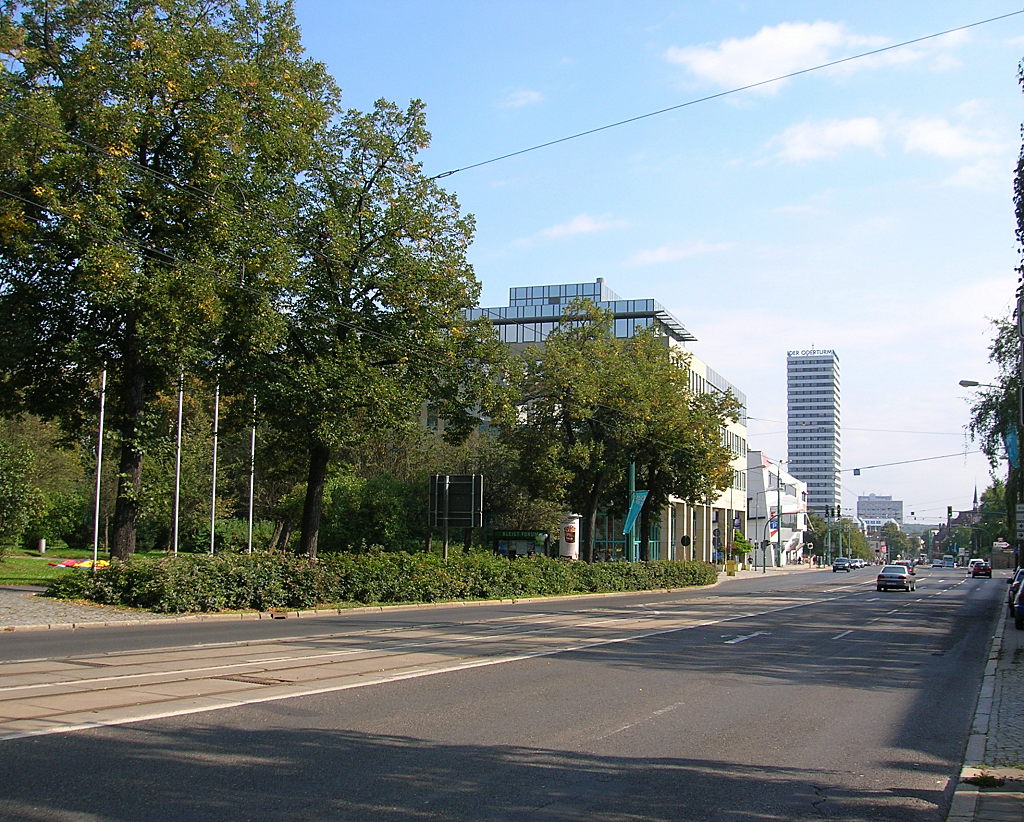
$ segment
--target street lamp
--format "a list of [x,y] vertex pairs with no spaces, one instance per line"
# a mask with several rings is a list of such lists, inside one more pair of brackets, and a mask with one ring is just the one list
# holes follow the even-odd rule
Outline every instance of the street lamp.
[[1000,388],[1000,386],[982,383],[974,380],[961,379],[958,384],[962,387],[977,387]]

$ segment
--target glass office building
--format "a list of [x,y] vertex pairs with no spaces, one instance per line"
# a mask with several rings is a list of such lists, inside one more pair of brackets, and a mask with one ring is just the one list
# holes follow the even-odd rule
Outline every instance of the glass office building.
[[807,483],[808,510],[824,517],[830,508],[833,512],[841,507],[842,491],[840,477],[841,455],[840,414],[840,383],[838,358],[833,350],[788,351],[787,360],[787,405],[788,469],[793,476]]

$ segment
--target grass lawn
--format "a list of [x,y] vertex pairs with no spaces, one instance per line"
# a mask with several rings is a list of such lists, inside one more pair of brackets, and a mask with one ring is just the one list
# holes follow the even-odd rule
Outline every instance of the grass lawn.
[[49,566],[48,562],[57,562],[63,559],[78,557],[70,557],[54,555],[53,557],[9,556],[0,561],[0,584],[7,585],[46,585],[52,580],[69,573],[83,573],[79,570]]
[[[56,563],[68,559],[92,559],[92,549],[76,549],[63,547],[40,555],[34,550],[15,550],[8,553],[0,562],[0,585],[46,585],[54,579],[70,573],[86,573],[85,569],[60,568],[49,565],[50,561]],[[140,552],[139,556],[166,556],[165,552]],[[100,552],[100,559],[108,559],[109,555],[105,552]]]

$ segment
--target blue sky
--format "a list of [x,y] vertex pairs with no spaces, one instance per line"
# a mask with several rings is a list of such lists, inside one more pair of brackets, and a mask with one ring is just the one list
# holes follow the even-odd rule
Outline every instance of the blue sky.
[[[990,484],[987,462],[978,454],[865,470],[855,477],[851,469],[975,450],[964,438],[970,392],[956,385],[961,378],[989,381],[990,320],[1012,309],[1019,255],[1014,232],[1012,177],[1021,146],[1021,91],[1016,76],[1024,51],[1024,14],[692,106],[451,175],[443,181],[478,222],[470,257],[483,288],[482,306],[506,305],[510,286],[590,281],[600,276],[623,298],[654,298],[669,308],[698,339],[691,350],[748,394],[750,446],[784,458],[786,350],[836,349],[842,371],[844,506],[852,512],[858,494],[891,494],[922,520],[940,520],[947,504],[969,509],[974,488]],[[366,110],[377,99],[425,101],[433,141],[421,159],[430,175],[780,75],[1019,10],[1010,0],[863,2],[600,0],[296,0],[305,46],[336,78],[348,107]]]

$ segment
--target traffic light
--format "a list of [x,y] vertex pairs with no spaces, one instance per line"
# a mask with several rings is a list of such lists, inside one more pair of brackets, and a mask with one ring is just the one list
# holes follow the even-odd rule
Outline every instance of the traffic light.
[[947,509],[947,518],[951,519],[953,516],[953,510],[952,506],[948,506]]

